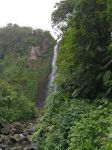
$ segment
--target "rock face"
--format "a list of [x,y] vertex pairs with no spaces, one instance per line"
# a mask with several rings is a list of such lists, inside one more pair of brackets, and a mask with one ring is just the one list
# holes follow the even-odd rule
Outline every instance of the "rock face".
[[40,57],[41,56],[40,49],[39,47],[32,47],[30,51],[29,52],[29,59],[32,60],[37,60],[39,56]]
[[34,124],[35,126],[35,121],[31,121],[33,122],[21,123],[15,123],[12,125],[4,126],[1,122],[0,129],[0,150],[36,150],[37,148],[36,149],[36,144],[31,142],[31,137],[35,129]]
[[38,58],[42,56],[42,51],[41,53],[40,47],[32,47],[29,51],[29,53],[27,59],[27,67],[30,67],[31,68],[35,66],[35,61],[36,63],[38,59],[40,59]]
[[0,124],[0,129],[4,128],[4,125],[1,121]]

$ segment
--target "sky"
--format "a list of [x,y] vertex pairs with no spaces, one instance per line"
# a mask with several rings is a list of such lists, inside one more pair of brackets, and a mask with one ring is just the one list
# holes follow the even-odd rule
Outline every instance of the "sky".
[[5,26],[9,23],[17,24],[21,26],[30,26],[34,28],[40,28],[46,30],[50,30],[54,35],[51,25],[51,13],[53,12],[55,3],[61,1],[59,0],[0,0],[0,27]]

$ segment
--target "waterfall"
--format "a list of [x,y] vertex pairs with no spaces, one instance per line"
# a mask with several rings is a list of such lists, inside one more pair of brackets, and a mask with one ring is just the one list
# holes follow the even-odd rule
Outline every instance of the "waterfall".
[[54,82],[56,71],[57,66],[56,68],[56,62],[58,50],[58,44],[56,44],[54,48],[54,53],[52,61],[52,67],[51,74],[49,76],[48,91],[48,92],[52,91],[56,91],[57,89],[57,87],[55,83]]
[[45,81],[41,87],[39,93],[40,93],[38,102],[37,103],[37,107],[42,108],[44,107],[45,100],[49,93],[49,92],[54,91],[56,91],[57,88],[55,83],[54,82],[55,75],[56,71],[56,64],[57,54],[58,48],[58,44],[56,44],[54,48],[54,52],[51,63],[51,69],[50,73],[48,77],[48,80]]

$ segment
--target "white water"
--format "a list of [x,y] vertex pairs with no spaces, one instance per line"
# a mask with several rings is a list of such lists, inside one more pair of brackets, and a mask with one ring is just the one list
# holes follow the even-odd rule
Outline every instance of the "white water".
[[57,89],[57,87],[55,83],[54,83],[56,72],[57,67],[56,66],[56,62],[58,50],[58,44],[56,44],[54,48],[54,53],[52,61],[52,68],[51,73],[49,77],[48,90],[49,91],[56,91]]
[[51,64],[52,66],[51,67],[51,71],[48,78],[48,82],[43,86],[40,92],[40,97],[37,103],[37,107],[42,108],[43,108],[45,104],[45,100],[47,96],[48,96],[50,92],[56,92],[57,88],[56,84],[54,83],[56,72],[56,67],[57,69],[56,64],[56,62],[58,50],[58,44],[56,44],[56,46],[54,48],[54,52]]

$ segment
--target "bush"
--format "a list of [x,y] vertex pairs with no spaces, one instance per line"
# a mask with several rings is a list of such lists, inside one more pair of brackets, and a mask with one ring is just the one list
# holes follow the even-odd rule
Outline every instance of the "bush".
[[110,128],[112,125],[111,119],[112,107],[112,102],[108,102],[110,101],[106,99],[102,99],[95,100],[95,102],[90,104],[89,100],[77,100],[78,99],[72,100],[68,99],[66,96],[60,93],[55,94],[53,94],[47,99],[48,105],[45,110],[45,114],[44,115],[38,123],[36,131],[34,135],[34,137],[37,141],[39,149],[41,150],[45,149],[46,150],[51,149],[60,150],[102,150],[100,149],[105,150],[105,146],[109,147],[110,145],[109,133]]

